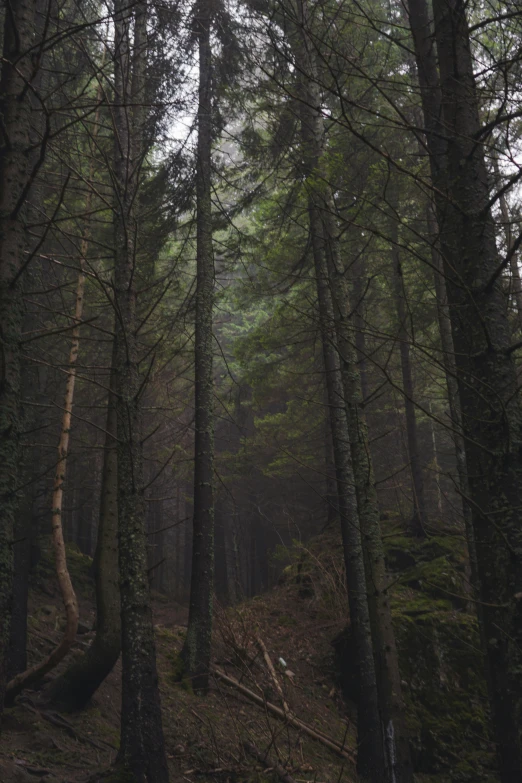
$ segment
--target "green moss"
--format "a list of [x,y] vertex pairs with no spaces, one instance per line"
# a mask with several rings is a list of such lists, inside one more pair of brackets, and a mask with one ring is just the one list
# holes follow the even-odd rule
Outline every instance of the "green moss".
[[[73,585],[76,591],[86,596],[92,596],[94,585],[92,574],[92,558],[82,553],[76,543],[69,542],[65,545],[67,560],[67,564]],[[54,580],[56,576],[54,554],[51,536],[44,536],[39,539],[40,558],[31,580],[37,584],[43,581]]]
[[488,733],[487,698],[477,624],[473,616],[455,610],[451,605],[444,606],[418,591],[401,590],[394,598],[393,612],[408,714],[408,724],[416,769],[427,774],[447,774],[452,781],[493,780],[494,758],[493,747]]

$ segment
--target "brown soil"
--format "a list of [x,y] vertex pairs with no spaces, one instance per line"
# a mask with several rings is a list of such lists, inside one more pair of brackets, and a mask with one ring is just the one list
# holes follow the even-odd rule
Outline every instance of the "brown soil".
[[[355,779],[353,764],[247,699],[235,689],[212,677],[211,691],[205,699],[193,695],[189,682],[178,682],[179,655],[185,632],[187,610],[161,596],[155,596],[154,610],[165,737],[172,783],[196,781],[247,783],[278,781],[282,778],[269,766],[277,764],[299,783],[349,783]],[[214,664],[268,701],[281,707],[282,701],[254,637],[258,634],[265,643],[292,714],[352,750],[354,745],[353,717],[339,694],[332,669],[331,639],[341,628],[345,619],[333,616],[317,598],[302,597],[302,587],[293,582],[231,609],[216,608]],[[37,693],[27,692],[4,715],[0,753],[0,783],[40,781],[47,783],[85,783],[99,771],[108,768],[115,758],[119,739],[121,669],[119,663],[86,710],[70,716],[37,709]],[[48,652],[59,637],[64,614],[51,583],[46,583],[44,591],[39,583],[31,594],[29,651],[31,662]],[[91,591],[85,588],[80,600],[83,629],[71,655],[81,655],[91,641],[94,616]],[[266,763],[259,762],[244,748],[247,742],[269,756]]]

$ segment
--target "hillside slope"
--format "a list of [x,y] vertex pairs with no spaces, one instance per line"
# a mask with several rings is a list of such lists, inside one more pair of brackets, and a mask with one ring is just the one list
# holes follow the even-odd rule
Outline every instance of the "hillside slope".
[[[193,695],[189,682],[179,680],[180,652],[185,634],[186,610],[156,594],[154,611],[165,736],[172,781],[217,781],[235,783],[282,780],[321,783],[350,783],[356,779],[352,758],[355,740],[353,693],[356,676],[352,664],[340,546],[333,532],[315,539],[308,548],[298,545],[282,554],[288,562],[279,587],[228,610],[217,607],[214,640],[214,671],[210,692],[206,700]],[[463,562],[454,542],[437,538],[418,545],[392,535],[388,540],[390,569],[395,570],[394,607],[413,753],[419,782],[495,781],[492,746],[486,733],[484,682],[481,677],[475,622],[462,604],[460,579]],[[119,732],[120,670],[119,663],[87,709],[73,716],[38,710],[38,693],[26,693],[15,706],[6,710],[0,749],[0,779],[7,782],[87,783],[108,767],[117,754]],[[30,659],[37,660],[59,639],[63,617],[49,559],[44,555],[34,576],[30,605]],[[70,548],[70,565],[80,598],[83,625],[72,655],[81,655],[91,641],[94,615],[89,559]]]

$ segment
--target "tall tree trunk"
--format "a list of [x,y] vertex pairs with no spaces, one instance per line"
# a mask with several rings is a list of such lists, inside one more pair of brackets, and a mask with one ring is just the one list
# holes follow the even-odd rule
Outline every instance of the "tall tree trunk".
[[212,322],[214,279],[214,264],[212,240],[211,181],[212,104],[212,58],[210,38],[211,18],[211,3],[207,0],[198,0],[195,21],[199,44],[199,89],[196,185],[197,193],[197,274],[195,352],[195,447],[193,539],[191,585],[188,629],[183,651],[184,663],[194,689],[200,692],[207,692],[211,653],[213,584],[214,578],[214,508],[213,485],[214,442],[213,405],[213,347]]
[[[462,433],[462,421],[455,355],[442,257],[440,252],[437,222],[432,206],[428,205],[427,221],[431,242],[431,259],[433,268],[438,322],[446,381],[452,438],[454,445],[458,479],[458,490],[461,496],[462,512],[468,546],[470,581],[474,599],[478,599],[478,579],[471,506],[469,500],[469,490],[464,437]],[[481,607],[477,606],[477,614]]]
[[322,211],[323,200],[320,194],[322,184],[317,186],[316,177],[321,178],[322,122],[319,112],[320,98],[314,78],[314,60],[306,33],[308,29],[307,6],[303,2],[298,9],[298,28],[295,32],[294,47],[301,74],[301,125],[304,173],[308,183],[308,212],[317,290],[320,327],[323,347],[325,374],[331,426],[339,510],[350,612],[359,677],[358,712],[358,743],[357,768],[361,780],[382,783],[386,778],[385,752],[381,725],[361,534],[357,505],[338,345],[335,327],[334,306],[330,289]]
[[[106,422],[97,546],[95,556],[96,612],[96,635],[85,655],[71,666],[53,683],[44,696],[44,701],[55,708],[64,711],[78,710],[84,707],[112,670],[119,657],[121,646],[121,631],[118,557],[117,454],[116,430],[117,426],[114,388],[116,381],[116,375],[113,368],[111,375]],[[113,348],[112,367],[115,363],[115,352]]]
[[367,400],[369,393],[367,365],[366,350],[365,317],[364,318],[366,289],[365,288],[366,270],[365,259],[361,256],[358,260],[355,267],[355,272],[353,276],[353,297],[355,309],[354,319],[355,331],[355,341],[357,352],[357,357],[359,374],[361,381],[361,389],[363,402]]
[[[115,189],[114,212],[114,293],[116,313],[116,357],[117,391],[116,401],[117,431],[119,554],[122,639],[122,702],[120,747],[117,763],[131,773],[137,783],[166,783],[168,779],[163,733],[147,563],[143,477],[142,417],[140,396],[141,386],[137,337],[137,235],[138,231],[137,194],[143,153],[144,107],[144,77],[146,58],[146,2],[138,2],[130,8],[124,0],[116,0],[114,10],[115,52],[115,82],[113,114],[115,127],[115,149],[113,179]],[[130,46],[130,31],[134,20],[133,52]]]
[[441,239],[458,378],[480,592],[482,634],[502,783],[511,783],[522,778],[522,689],[520,675],[522,667],[522,603],[519,599],[522,586],[522,471],[520,447],[522,423],[513,356],[510,349],[511,335],[506,299],[499,279],[503,268],[497,253],[484,155],[465,8],[459,0],[434,0],[434,8],[440,79],[431,39],[428,10],[424,0],[409,0],[410,20],[416,52],[438,222],[444,229]]
[[20,397],[20,343],[23,311],[22,300],[22,280],[27,239],[23,216],[31,161],[28,151],[30,140],[30,91],[27,87],[34,75],[34,67],[30,52],[33,41],[35,0],[13,0],[5,7],[2,61],[0,81],[0,115],[2,119],[0,127],[0,405],[0,555],[0,713],[3,707],[7,670],[7,654],[10,636],[13,574],[13,534],[17,502],[17,490],[19,471],[19,447],[21,424]]
[[419,537],[425,537],[425,527],[427,522],[424,486],[424,478],[420,458],[417,421],[414,399],[414,388],[411,363],[409,337],[407,325],[408,319],[407,301],[398,241],[398,223],[395,217],[398,205],[393,198],[390,226],[391,254],[393,268],[392,275],[392,287],[398,323],[398,335],[406,425],[408,452],[412,482],[413,508],[413,513],[408,526],[412,534]]
[[335,333],[333,304],[330,291],[320,216],[311,196],[309,208],[320,322],[332,433],[339,512],[346,572],[351,624],[353,630],[359,676],[358,713],[358,745],[357,768],[361,779],[374,783],[385,780],[384,752],[380,721],[376,675],[373,652],[361,533],[354,487],[354,480],[350,450],[350,440],[344,402],[344,395],[338,349]]
[[365,570],[382,728],[385,744],[387,768],[387,779],[391,783],[413,783],[413,770],[405,724],[405,712],[395,635],[393,628],[383,543],[380,526],[380,517],[369,438],[356,345],[357,328],[350,301],[350,293],[345,270],[342,263],[332,204],[325,202],[323,212],[330,262],[330,287],[335,305],[337,334],[340,354],[343,387],[357,500],[358,516],[362,534],[362,541],[365,558]]

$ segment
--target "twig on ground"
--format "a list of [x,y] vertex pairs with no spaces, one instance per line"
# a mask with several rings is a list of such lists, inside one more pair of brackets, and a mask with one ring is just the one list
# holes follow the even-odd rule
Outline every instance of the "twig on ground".
[[339,743],[290,714],[284,712],[284,710],[269,702],[249,689],[241,683],[215,667],[212,667],[211,672],[219,679],[235,688],[252,701],[265,709],[272,714],[285,721],[290,725],[321,743],[339,755],[353,762],[354,760],[354,754],[347,749],[343,749]]
[[283,691],[268,651],[263,641],[259,635],[255,635],[255,640],[263,656],[277,691],[281,699],[283,707],[285,713],[289,713],[290,710],[285,698]]

